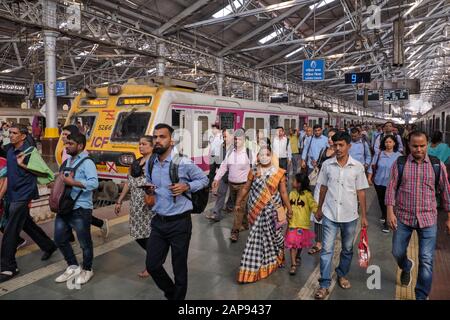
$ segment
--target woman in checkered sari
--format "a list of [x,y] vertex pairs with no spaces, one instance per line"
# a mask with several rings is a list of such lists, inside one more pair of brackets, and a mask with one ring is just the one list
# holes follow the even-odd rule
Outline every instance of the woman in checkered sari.
[[249,172],[248,181],[236,200],[236,210],[240,209],[240,204],[249,192],[248,205],[248,220],[251,225],[251,228],[241,260],[238,278],[238,283],[251,283],[267,277],[284,263],[284,242],[282,229],[278,222],[277,212],[276,208],[284,204],[288,211],[288,215],[292,215],[292,211],[289,201],[286,184],[285,170],[273,166],[271,159],[272,154],[269,146],[261,149],[258,155],[258,165]]

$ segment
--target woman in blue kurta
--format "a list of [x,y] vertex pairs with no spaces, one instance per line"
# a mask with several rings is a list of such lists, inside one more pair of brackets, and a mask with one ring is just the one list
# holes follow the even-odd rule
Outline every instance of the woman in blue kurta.
[[447,144],[442,142],[443,138],[443,134],[439,131],[435,131],[431,137],[431,141],[428,146],[427,151],[428,155],[437,157],[438,159],[444,163],[447,163],[449,159],[450,155],[450,148]]
[[394,163],[401,154],[398,150],[398,142],[391,136],[385,136],[380,143],[380,150],[375,155],[372,160],[372,165],[369,171],[368,180],[370,184],[374,184],[376,190],[379,203],[382,213],[380,220],[384,225],[382,231],[389,234],[389,229],[386,218],[387,210],[385,203],[385,198],[386,188],[389,182],[391,168]]

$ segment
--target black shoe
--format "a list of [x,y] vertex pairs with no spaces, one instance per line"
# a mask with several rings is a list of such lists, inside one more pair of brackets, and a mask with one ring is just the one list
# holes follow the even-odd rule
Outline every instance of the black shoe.
[[11,279],[19,273],[19,269],[16,268],[14,271],[4,271],[0,273],[0,283],[7,281]]
[[48,260],[57,249],[58,248],[55,248],[50,251],[46,252],[45,251],[41,258],[42,261],[44,261]]
[[75,243],[75,238],[73,233],[71,233],[71,237],[69,238],[69,242],[73,243],[74,241]]
[[414,262],[410,259],[408,259],[412,264],[411,268],[409,272],[402,270],[400,277],[400,281],[402,286],[406,286],[406,287],[410,286],[411,282],[411,272],[414,266]]

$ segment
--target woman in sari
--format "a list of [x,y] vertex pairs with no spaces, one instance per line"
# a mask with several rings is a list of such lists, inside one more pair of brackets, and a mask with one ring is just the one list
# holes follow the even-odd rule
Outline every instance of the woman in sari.
[[248,199],[248,220],[251,226],[244,251],[241,260],[237,281],[240,283],[250,283],[266,278],[279,267],[283,266],[284,260],[284,236],[282,228],[278,222],[277,208],[283,205],[287,208],[288,216],[292,216],[292,210],[289,201],[286,184],[285,170],[272,166],[272,153],[268,146],[261,149],[258,155],[258,163],[256,167],[250,170],[247,183],[240,193],[237,198],[235,210],[239,210],[242,200],[250,193]]

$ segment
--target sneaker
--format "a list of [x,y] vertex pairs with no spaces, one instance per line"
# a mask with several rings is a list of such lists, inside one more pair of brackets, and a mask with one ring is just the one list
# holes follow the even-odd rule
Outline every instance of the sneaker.
[[23,247],[27,244],[27,241],[25,239],[21,238],[19,238],[19,242],[17,248],[17,250]]
[[412,278],[411,277],[411,272],[414,266],[414,261],[408,258],[408,259],[411,263],[412,264],[411,268],[409,272],[402,270],[400,277],[400,281],[402,286],[404,286],[409,287],[411,283]]
[[7,281],[11,279],[19,273],[19,269],[16,268],[14,271],[4,271],[0,272],[0,283]]
[[101,228],[101,231],[102,237],[106,239],[108,237],[109,233],[109,226],[108,221],[107,219],[103,219],[103,224]]
[[76,284],[81,284],[79,285],[85,284],[92,278],[94,274],[92,270],[82,270],[80,274],[77,278],[76,280]]
[[75,265],[72,265],[68,267],[64,273],[55,279],[55,282],[60,283],[66,282],[71,279],[79,275],[81,271],[81,269],[79,266]]
[[378,220],[382,223],[385,223],[387,221],[383,218],[381,218]]
[[385,225],[384,225],[382,229],[382,232],[385,233],[389,233],[390,231],[389,227]]

